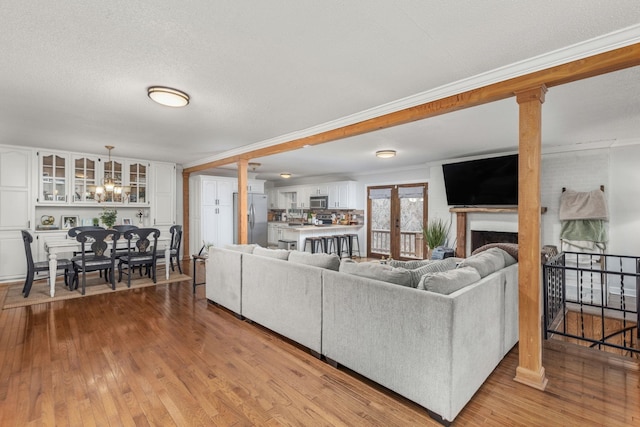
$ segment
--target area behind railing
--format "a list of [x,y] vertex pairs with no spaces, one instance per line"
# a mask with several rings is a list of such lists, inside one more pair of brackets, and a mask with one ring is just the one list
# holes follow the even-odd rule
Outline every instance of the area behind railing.
[[[421,231],[401,231],[400,236],[400,256],[406,258],[423,259],[423,235]],[[390,230],[374,229],[372,232],[371,252],[376,254],[389,255],[390,253]]]
[[544,265],[543,270],[544,292],[544,326],[546,339],[560,339],[627,356],[640,358],[638,323],[638,304],[640,285],[640,257],[572,252],[564,252],[559,254]]

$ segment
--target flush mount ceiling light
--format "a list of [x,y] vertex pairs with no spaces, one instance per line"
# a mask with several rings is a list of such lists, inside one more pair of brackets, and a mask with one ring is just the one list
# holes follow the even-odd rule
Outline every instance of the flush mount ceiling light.
[[249,161],[248,166],[251,170],[251,171],[255,172],[256,169],[261,166],[261,163],[254,162],[250,162]]
[[394,150],[378,150],[380,151],[376,151],[375,155],[379,158],[391,158],[396,156],[396,151]]
[[188,94],[179,90],[171,88],[159,86],[153,86],[148,88],[148,96],[154,101],[162,105],[173,107],[183,107],[188,105],[190,98]]
[[287,179],[291,177],[291,174],[286,172],[284,172],[280,174],[281,177]]

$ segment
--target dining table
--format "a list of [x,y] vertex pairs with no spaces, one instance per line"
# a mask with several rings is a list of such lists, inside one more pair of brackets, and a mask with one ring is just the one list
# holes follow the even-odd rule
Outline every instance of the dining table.
[[[81,243],[75,239],[69,238],[53,238],[55,239],[45,240],[44,247],[48,255],[49,265],[49,276],[50,296],[55,297],[55,286],[57,267],[57,262],[58,254],[62,253],[77,252],[81,251]],[[170,254],[171,236],[161,236],[157,239],[158,249],[164,250],[166,263],[170,258]],[[120,238],[116,244],[116,248],[127,248],[127,239]],[[168,281],[170,273],[169,268],[165,268],[166,272],[166,278]]]

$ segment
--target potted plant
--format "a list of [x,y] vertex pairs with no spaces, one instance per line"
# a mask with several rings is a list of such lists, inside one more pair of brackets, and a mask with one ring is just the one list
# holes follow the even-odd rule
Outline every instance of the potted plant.
[[445,221],[439,218],[436,218],[429,221],[426,227],[423,228],[423,234],[428,247],[428,258],[430,258],[431,253],[436,247],[444,245],[447,239],[450,228],[450,221]]
[[99,216],[102,222],[107,228],[111,228],[115,225],[117,218],[117,210],[115,209],[109,209],[105,208],[101,214]]

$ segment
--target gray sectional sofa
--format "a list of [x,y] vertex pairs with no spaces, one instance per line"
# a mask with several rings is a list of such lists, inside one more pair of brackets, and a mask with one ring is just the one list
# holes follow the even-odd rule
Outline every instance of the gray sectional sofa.
[[[518,304],[517,261],[505,252],[494,248],[466,259],[444,272],[425,273],[419,281],[406,279],[406,269],[371,264],[374,274],[348,274],[343,271],[354,271],[354,267],[330,255],[280,251],[238,245],[232,249],[210,248],[206,284],[207,299],[306,347],[318,357],[323,356],[335,366],[340,364],[425,407],[434,418],[447,425],[454,419],[518,339]],[[472,283],[456,284],[447,291],[447,281],[454,282],[458,274],[469,280],[468,269],[474,269],[476,280]],[[381,281],[367,276],[380,277],[397,283]]]

